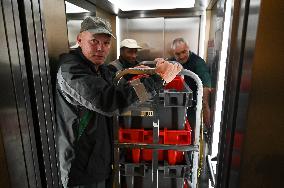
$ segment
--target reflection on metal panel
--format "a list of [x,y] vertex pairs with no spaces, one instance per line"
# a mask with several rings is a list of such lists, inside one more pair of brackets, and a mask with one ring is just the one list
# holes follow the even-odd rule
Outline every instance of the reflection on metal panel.
[[[11,187],[11,184],[17,185],[17,182],[14,183],[8,178],[17,175],[22,175],[21,180],[23,184],[21,185],[27,186],[27,181],[25,172],[22,174],[23,171],[18,170],[16,166],[24,165],[23,161],[24,159],[20,153],[22,152],[22,148],[20,147],[21,143],[19,140],[13,139],[19,137],[19,123],[17,120],[17,111],[15,101],[13,100],[14,96],[13,87],[10,87],[13,85],[11,77],[10,63],[8,46],[4,22],[4,15],[2,6],[0,3],[0,13],[1,19],[0,24],[0,41],[1,39],[0,48],[1,46],[0,55],[0,74],[1,78],[0,81],[1,87],[0,94],[1,98],[0,103],[0,123],[1,139],[4,138],[0,142],[3,143],[3,149],[1,144],[0,157],[0,163],[4,168],[0,167],[0,174],[3,179],[0,183],[1,187]],[[8,168],[13,165],[11,169]]]
[[128,19],[126,18],[120,19],[120,30],[118,31],[120,35],[122,40],[126,38],[132,38],[136,40],[144,48],[138,52],[138,60],[153,60],[157,57],[169,57],[172,55],[170,51],[170,47],[172,40],[178,37],[183,37],[188,41],[190,45],[190,49],[194,52],[198,54],[199,41],[200,23],[200,17],[199,16],[195,17],[175,18],[165,18],[161,17],[153,18],[138,18]]
[[[253,187],[284,187],[283,175],[284,173],[284,139],[283,135],[284,129],[283,113],[284,115],[283,100],[284,94],[283,79],[284,65],[283,67],[284,52],[284,40],[283,36],[284,30],[283,24],[284,12],[284,0],[274,0],[272,4],[270,0],[250,0],[250,8],[248,18],[247,33],[247,37],[244,54],[244,70],[241,76],[240,90],[242,94],[249,93],[249,98],[247,106],[247,113],[245,138],[241,158],[242,163],[240,173],[240,188]],[[253,37],[257,27],[257,33],[256,38]],[[255,21],[259,15],[259,24]],[[247,101],[244,100],[241,105],[244,106]],[[241,122],[237,122],[238,127]],[[254,49],[254,41],[256,45]]]
[[165,21],[165,39],[164,37],[165,45],[165,57],[168,57],[172,56],[171,51],[170,49],[171,43],[175,38],[182,37],[189,43],[190,50],[197,54],[198,54],[199,35],[200,25],[200,17],[188,17],[186,18],[166,18]]
[[69,20],[67,21],[68,33],[68,39],[70,48],[74,48],[76,44],[77,40],[76,41],[77,37],[77,36],[80,31],[81,23],[83,21],[83,17],[81,20]]
[[[128,32],[127,37],[135,39],[141,45],[143,49],[139,51],[138,56],[139,60],[153,60],[157,57],[162,57],[164,56],[163,49],[164,44],[163,41],[164,37],[163,33],[164,27],[164,19],[162,18],[141,18],[137,19],[128,19],[127,28],[128,28]],[[125,38],[121,38],[122,40]]]
[[49,62],[46,45],[46,40],[43,36],[47,35],[43,29],[44,23],[42,5],[39,3],[41,2],[33,1],[32,5],[34,13],[34,24],[36,39],[37,46],[38,60],[37,64],[39,69],[40,76],[41,92],[41,97],[43,105],[42,112],[38,108],[37,111],[38,115],[41,114],[45,121],[45,127],[41,127],[41,130],[45,128],[47,139],[47,145],[45,146],[48,151],[50,163],[49,164],[51,169],[52,185],[53,188],[59,187],[59,178],[56,147],[55,138],[55,124],[54,111],[51,82],[49,66]]
[[246,6],[241,7],[245,13],[244,14],[244,21],[246,29],[242,46],[243,53],[241,59],[240,63],[242,63],[239,87],[239,97],[237,101],[237,105],[238,107],[236,111],[237,113],[235,118],[236,124],[233,140],[233,146],[232,150],[230,171],[229,188],[235,188],[240,187],[240,175],[241,165],[240,163],[242,154],[244,149],[243,146],[244,138],[246,134],[248,124],[247,123],[247,116],[249,107],[250,99],[251,82],[252,76],[252,67],[254,56],[255,47],[257,36],[259,14],[260,0],[251,0],[246,2]]
[[47,55],[47,50],[45,38],[43,38],[46,34],[44,30],[44,21],[42,13],[42,2],[34,1],[24,1],[19,4],[21,27],[22,32],[24,53],[26,62],[25,62],[28,79],[30,99],[34,127],[33,131],[35,132],[38,155],[38,159],[40,166],[40,174],[42,182],[42,186],[46,187],[60,187],[55,139],[55,127],[54,114],[49,67],[49,61]]
[[[243,0],[234,4],[234,15],[231,34],[231,42],[230,46],[227,73],[227,79],[224,102],[223,111],[220,149],[218,163],[217,179],[218,187],[235,188],[240,187],[240,173],[244,138],[246,134],[247,118],[247,113],[249,102],[250,88],[252,64],[254,55],[256,35],[258,24],[258,12],[260,1],[258,0],[253,1]],[[253,7],[251,2],[256,2]]]
[[[117,31],[120,35],[120,41],[117,42],[121,43],[119,42],[122,41],[124,39],[128,38],[128,23],[127,25],[128,19],[119,19],[119,25],[120,23],[119,30]],[[118,47],[119,49],[119,46]]]
[[[1,31],[0,35],[1,39],[1,57],[0,61],[1,71],[0,73],[1,77],[1,95],[2,99],[0,103],[0,128],[3,140],[3,144],[5,151],[2,156],[6,156],[7,166],[9,174],[2,174],[2,169],[0,172],[1,177],[5,179],[6,183],[10,181],[11,187],[41,187],[41,182],[37,157],[37,151],[34,130],[33,119],[32,115],[26,69],[23,48],[19,10],[17,2],[10,2],[6,1],[0,9],[1,21]],[[8,187],[10,186],[3,184],[1,180],[0,187]],[[3,164],[1,160],[1,166]]]

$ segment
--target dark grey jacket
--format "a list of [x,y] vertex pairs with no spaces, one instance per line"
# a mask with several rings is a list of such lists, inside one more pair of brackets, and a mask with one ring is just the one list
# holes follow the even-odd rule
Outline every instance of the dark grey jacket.
[[[113,137],[112,116],[127,107],[136,102],[152,98],[156,90],[162,89],[162,79],[157,75],[133,81],[117,86],[113,84],[114,72],[104,65],[99,66],[98,70],[95,69],[95,65],[86,59],[83,55],[80,48],[70,52],[71,53],[61,55],[60,60],[60,66],[57,75],[56,104],[57,136],[61,176],[63,187],[89,184],[107,179],[111,173],[111,168],[113,152]],[[90,113],[91,116],[85,129],[80,133],[80,126],[86,113]]]

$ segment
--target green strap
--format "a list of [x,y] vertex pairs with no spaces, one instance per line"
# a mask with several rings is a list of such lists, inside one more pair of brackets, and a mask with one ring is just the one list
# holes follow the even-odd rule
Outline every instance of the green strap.
[[87,110],[89,111],[85,112],[80,121],[79,126],[78,139],[80,138],[84,131],[87,126],[88,125],[92,115],[91,111]]

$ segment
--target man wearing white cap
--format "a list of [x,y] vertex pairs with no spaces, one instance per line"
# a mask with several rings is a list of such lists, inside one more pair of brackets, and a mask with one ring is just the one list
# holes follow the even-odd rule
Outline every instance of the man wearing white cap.
[[138,49],[139,49],[143,48],[141,47],[137,44],[136,40],[132,39],[124,39],[120,44],[120,54],[119,59],[116,60],[110,63],[109,62],[109,66],[113,71],[117,72],[116,71],[133,67],[138,65],[137,56]]

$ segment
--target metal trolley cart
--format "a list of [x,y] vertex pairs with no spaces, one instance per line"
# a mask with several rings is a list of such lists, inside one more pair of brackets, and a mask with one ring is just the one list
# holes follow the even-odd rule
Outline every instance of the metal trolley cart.
[[[199,151],[200,120],[202,96],[202,84],[197,75],[187,70],[182,70],[180,74],[170,83],[165,86],[153,99],[140,104],[129,107],[126,111],[115,117],[115,141],[114,178],[115,188],[145,188],[154,187],[173,188],[171,187],[181,188],[196,187],[197,183],[197,178]],[[191,128],[186,117],[186,113],[187,107],[192,103],[192,92],[186,84],[181,75],[191,76],[196,81],[198,88],[197,106],[196,115],[196,124],[194,132],[194,139],[191,135]],[[131,68],[120,72],[116,78],[118,80],[126,74],[154,74],[154,68],[146,69]]]

